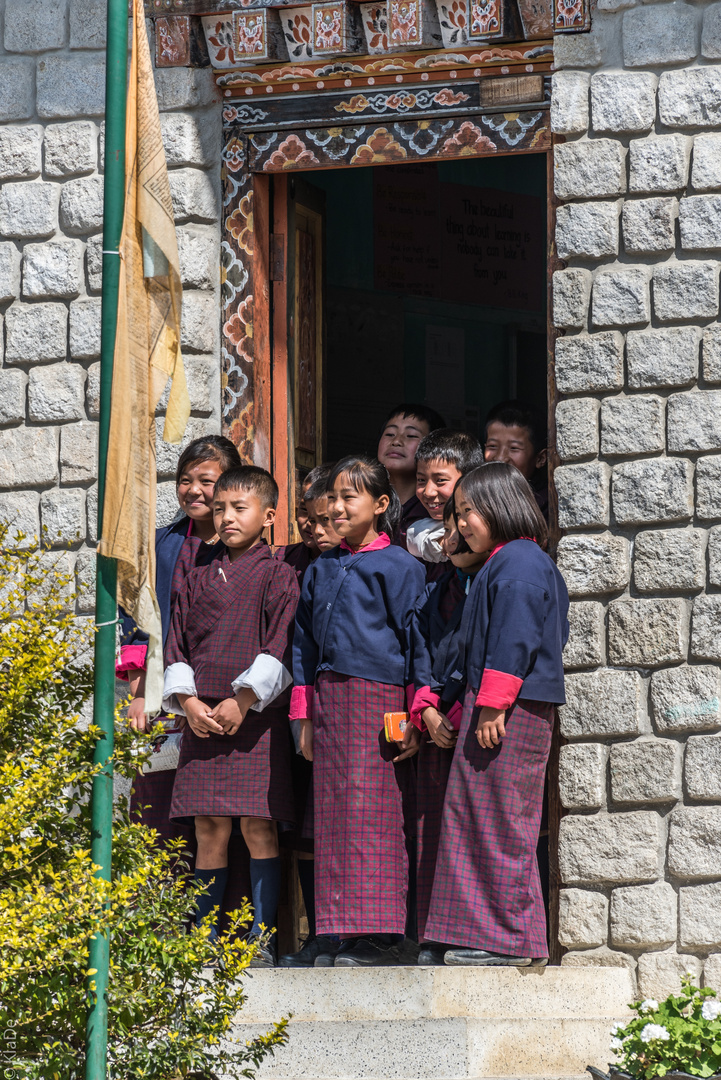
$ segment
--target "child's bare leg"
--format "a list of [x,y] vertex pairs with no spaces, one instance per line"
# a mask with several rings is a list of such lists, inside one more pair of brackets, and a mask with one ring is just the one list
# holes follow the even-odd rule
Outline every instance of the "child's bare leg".
[[[254,916],[254,921],[250,932],[252,937],[262,934],[261,926],[270,931],[275,925],[280,889],[281,860],[279,854],[277,827],[275,822],[265,819],[247,817],[241,819],[241,829],[250,853],[250,870]],[[273,955],[266,949],[267,955],[264,959],[264,963],[274,963]]]
[[[197,907],[196,922],[200,923],[213,909],[221,906],[228,876],[228,846],[232,825],[232,819],[228,817],[198,816],[194,819],[197,844],[195,879],[205,887],[205,893],[197,898]],[[213,936],[217,935],[217,914],[212,927]]]
[[240,819],[242,834],[248,847],[252,859],[265,859],[274,858],[279,855],[278,836],[276,822],[271,820],[251,817],[244,817]]

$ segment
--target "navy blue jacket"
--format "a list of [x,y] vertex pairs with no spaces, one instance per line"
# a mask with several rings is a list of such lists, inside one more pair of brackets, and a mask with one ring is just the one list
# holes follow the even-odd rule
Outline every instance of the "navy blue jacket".
[[394,545],[380,549],[353,554],[339,546],[321,554],[306,571],[296,618],[293,652],[293,672],[295,686],[314,686],[317,672],[328,671],[391,685],[407,686],[410,667],[409,628],[411,612],[424,587],[425,577],[422,565],[402,548]]
[[467,684],[478,690],[477,704],[506,709],[518,698],[560,704],[565,702],[562,651],[568,637],[568,594],[564,580],[550,557],[532,540],[519,539],[506,544],[492,555],[478,574],[470,591],[463,614],[462,643]]
[[440,578],[427,585],[413,612],[412,621],[412,670],[413,682],[416,688],[427,687],[438,694],[442,691],[448,678],[458,668],[461,643],[461,620],[466,598],[462,593],[448,622],[443,618],[440,608],[441,600],[457,574],[455,566]]

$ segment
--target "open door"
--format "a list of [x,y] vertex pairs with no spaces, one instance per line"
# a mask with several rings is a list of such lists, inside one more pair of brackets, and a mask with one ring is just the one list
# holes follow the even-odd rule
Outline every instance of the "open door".
[[324,459],[324,311],[323,307],[324,259],[324,193],[299,177],[273,177],[273,231],[271,239],[271,254],[273,275],[273,331],[272,354],[273,391],[273,472],[277,477],[289,476],[293,481],[282,495],[274,530],[274,544],[292,543],[299,540],[295,523],[295,509],[302,482],[309,471]]

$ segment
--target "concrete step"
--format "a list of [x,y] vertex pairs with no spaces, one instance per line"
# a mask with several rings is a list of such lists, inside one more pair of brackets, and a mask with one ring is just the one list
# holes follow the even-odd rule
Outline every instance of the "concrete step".
[[605,1068],[612,1056],[609,1049],[611,1023],[631,1016],[626,1005],[634,995],[629,973],[624,969],[596,968],[497,969],[396,967],[372,969],[255,970],[246,979],[247,1001],[237,1019],[234,1034],[250,1039],[282,1016],[290,1017],[288,1044],[263,1063],[258,1075],[269,1080],[517,1080],[565,1080],[582,1076],[588,1063]]

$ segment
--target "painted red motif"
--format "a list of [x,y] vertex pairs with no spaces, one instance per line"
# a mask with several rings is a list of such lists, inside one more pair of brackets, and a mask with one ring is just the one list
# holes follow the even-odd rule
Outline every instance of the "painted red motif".
[[265,23],[262,12],[249,12],[247,13],[236,13],[235,28],[235,42],[238,54],[244,56],[262,55],[266,52],[265,29]]
[[490,35],[498,33],[501,28],[501,12],[500,8],[501,0],[471,0],[470,11],[470,37]]
[[470,156],[497,151],[497,145],[482,132],[480,128],[470,121],[464,121],[454,135],[445,141],[441,150],[442,155],[455,156]]
[[313,7],[314,25],[314,36],[313,49],[315,54],[338,52],[342,49],[343,39],[343,21],[344,13],[341,5],[317,5]]
[[407,159],[407,150],[396,141],[385,127],[378,127],[369,137],[365,144],[359,147],[351,160],[351,164],[362,164],[366,165],[400,161]]
[[183,66],[188,64],[190,60],[190,20],[188,16],[169,16],[156,19],[155,27],[156,31],[156,66],[163,67]]
[[368,51],[372,54],[384,52],[388,49],[387,22],[387,9],[385,4],[361,4],[361,9],[363,20],[363,25]]
[[308,6],[301,8],[292,8],[287,11],[281,11],[280,16],[289,56],[293,60],[313,57],[312,7]]
[[240,305],[237,312],[230,317],[223,326],[223,333],[235,348],[240,358],[248,362],[253,362],[253,295],[247,295]]
[[264,166],[264,171],[283,169],[290,169],[308,167],[319,164],[319,160],[312,151],[308,149],[303,141],[296,134],[291,134],[286,140],[282,142],[277,150],[273,152]]
[[586,21],[585,17],[584,0],[554,0],[555,5],[554,30],[568,30],[583,27]]
[[390,7],[390,40],[395,45],[411,45],[418,44],[420,40],[419,25],[419,6],[420,0],[391,0]]
[[254,223],[253,218],[253,194],[252,189],[243,196],[239,204],[226,219],[226,227],[241,249],[252,256],[253,250]]
[[468,8],[466,0],[453,0],[449,3],[442,3],[439,8],[440,24],[444,47],[447,47],[466,44],[468,40]]
[[233,64],[235,60],[233,46],[233,40],[232,21],[226,19],[212,20],[212,25],[205,25],[211,22],[206,19],[203,23],[207,42],[213,64],[220,65]]
[[454,92],[448,88],[444,88],[435,94],[433,99],[435,103],[447,106],[458,104],[469,99],[469,95],[460,91]]

